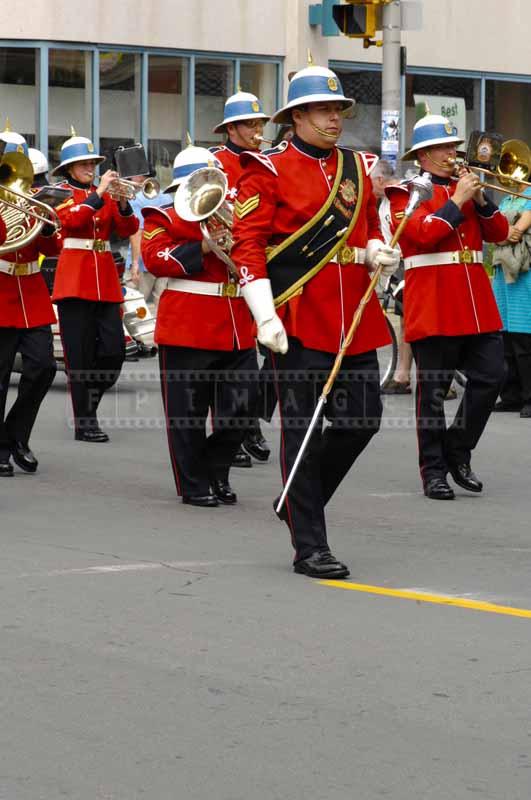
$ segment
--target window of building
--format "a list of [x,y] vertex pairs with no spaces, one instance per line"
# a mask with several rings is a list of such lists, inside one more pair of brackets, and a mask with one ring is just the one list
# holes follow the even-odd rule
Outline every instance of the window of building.
[[381,116],[381,72],[362,70],[356,71],[336,70],[346,96],[356,99],[356,104],[344,123],[344,131],[341,141],[343,145],[372,152],[380,152]]
[[197,59],[195,67],[195,143],[199,146],[209,147],[224,141],[225,137],[223,134],[213,134],[212,129],[223,120],[224,105],[227,97],[234,93],[234,65],[232,61],[218,60],[203,60]]
[[3,116],[0,120],[0,127],[2,131],[8,119],[10,128],[24,136],[30,146],[34,146],[36,138],[37,110],[36,71],[36,51],[32,48],[0,48],[0,112]]
[[188,60],[183,58],[155,55],[150,55],[148,73],[148,108],[149,130],[148,157],[157,172],[157,176],[163,188],[172,181],[173,160],[181,149],[186,138],[186,126],[188,99],[187,87],[188,83]]
[[[256,95],[260,99],[264,111],[268,116],[272,116],[276,109],[277,81],[277,65],[272,63],[242,62],[240,66],[240,84],[242,91],[250,92]],[[276,134],[276,126],[269,123],[265,126],[264,135],[266,138],[273,139]]]
[[[467,139],[472,131],[480,128],[481,117],[480,96],[480,80],[466,77],[433,76],[425,75],[408,75],[406,79],[406,118],[405,141],[407,147],[411,139],[413,127],[416,121],[415,96],[420,95],[427,96],[439,96],[464,100],[465,129],[459,131]],[[430,108],[431,113],[441,113],[441,108]],[[457,122],[450,113],[445,113],[453,122]],[[449,109],[453,109],[456,104],[450,104]]]
[[100,108],[100,152],[108,159],[103,169],[111,167],[114,151],[120,146],[128,146],[140,140],[140,90],[141,58],[140,54],[126,53],[112,51],[99,53]]
[[505,139],[521,139],[528,143],[531,142],[531,83],[486,80],[486,126],[488,130],[494,130],[502,134]]
[[60,161],[60,149],[62,144],[71,134],[72,127],[77,135],[91,138],[92,128],[92,55],[91,51],[59,49],[50,49],[49,54],[49,112],[49,159],[51,168]]

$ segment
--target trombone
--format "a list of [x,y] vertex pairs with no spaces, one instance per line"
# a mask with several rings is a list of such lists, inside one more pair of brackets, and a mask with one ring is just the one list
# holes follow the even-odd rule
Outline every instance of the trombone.
[[495,178],[502,186],[484,182],[480,188],[491,188],[496,191],[522,198],[527,195],[513,190],[519,186],[531,187],[531,183],[527,180],[531,171],[531,150],[525,142],[515,139],[511,139],[503,142],[495,170],[477,166],[477,164],[469,165],[467,158],[451,158],[447,161],[452,164],[456,171],[462,167],[479,174]]

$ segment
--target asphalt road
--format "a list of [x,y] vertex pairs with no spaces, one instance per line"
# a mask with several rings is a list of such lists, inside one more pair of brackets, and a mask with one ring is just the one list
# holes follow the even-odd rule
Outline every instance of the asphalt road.
[[61,375],[43,404],[31,444],[42,465],[36,476],[19,473],[0,482],[2,560],[0,565],[1,686],[0,793],[1,800],[185,800],[376,800],[387,797],[397,800],[529,800],[531,792],[531,618],[444,604],[444,596],[531,610],[531,452],[531,422],[511,413],[492,417],[473,464],[487,486],[481,498],[458,490],[454,503],[427,501],[419,491],[411,397],[387,398],[385,426],[343,484],[329,511],[329,537],[335,553],[351,566],[351,583],[428,593],[435,603],[332,587],[292,574],[288,533],[272,514],[271,501],[279,489],[276,432],[266,431],[275,450],[270,463],[232,472],[239,506],[206,510],[182,506],[175,494],[169,465],[154,361],[127,365],[117,394],[104,399],[111,444],[75,443],[66,421],[70,411]]

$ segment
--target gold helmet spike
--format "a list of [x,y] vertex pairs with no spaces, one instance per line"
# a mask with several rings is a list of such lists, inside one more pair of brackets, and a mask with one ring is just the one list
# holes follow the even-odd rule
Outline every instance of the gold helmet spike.
[[11,127],[9,118],[6,118],[5,126],[4,128],[4,132],[9,132],[11,131]]
[[314,60],[313,61],[313,56],[311,51],[308,47],[307,55],[308,67],[314,67],[316,66]]
[[189,147],[193,146],[193,142],[190,134],[187,130],[186,137],[186,141],[187,147]]
[[237,87],[237,91],[238,93],[242,92],[242,87],[240,82],[238,82]]
[[70,136],[73,137],[77,136],[77,134],[73,125],[71,125],[70,128]]

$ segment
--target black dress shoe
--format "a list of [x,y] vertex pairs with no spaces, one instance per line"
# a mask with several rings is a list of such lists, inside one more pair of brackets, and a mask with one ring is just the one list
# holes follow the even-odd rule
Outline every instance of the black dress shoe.
[[501,400],[494,405],[493,411],[498,412],[519,412],[522,408],[522,402],[513,402]]
[[299,574],[303,574],[315,578],[340,579],[348,577],[350,574],[348,567],[344,564],[340,562],[329,552],[316,551],[306,559],[302,559],[294,563],[294,571]]
[[10,477],[14,475],[14,470],[12,465],[8,462],[0,462],[0,477]]
[[531,418],[531,403],[527,403],[522,406],[522,407],[520,411],[520,417],[523,418]]
[[455,494],[449,485],[446,479],[442,477],[435,477],[430,479],[429,479],[424,487],[424,492],[425,496],[431,499],[444,500],[452,500],[455,498]]
[[482,491],[483,487],[482,483],[471,469],[470,464],[462,464],[458,465],[453,465],[448,468],[455,483],[468,491],[478,493]]
[[252,462],[250,456],[240,447],[233,459],[231,466],[235,467],[252,468]]
[[220,479],[212,481],[212,491],[216,498],[223,504],[232,505],[237,502],[237,495],[232,489],[228,481]]
[[257,460],[261,462],[265,462],[269,459],[270,453],[270,449],[262,433],[259,425],[256,425],[245,437],[242,443],[242,447],[244,451]]
[[195,495],[183,496],[182,499],[183,504],[187,504],[200,507],[216,507],[219,505],[217,497],[213,494],[208,494],[206,495]]
[[76,431],[75,436],[75,440],[80,441],[95,443],[103,443],[109,441],[109,436],[105,432],[98,428],[99,429],[92,429],[80,430]]
[[21,442],[13,442],[11,445],[11,451],[13,459],[18,466],[23,470],[30,473],[36,472],[38,466],[38,462],[31,450],[26,445]]

